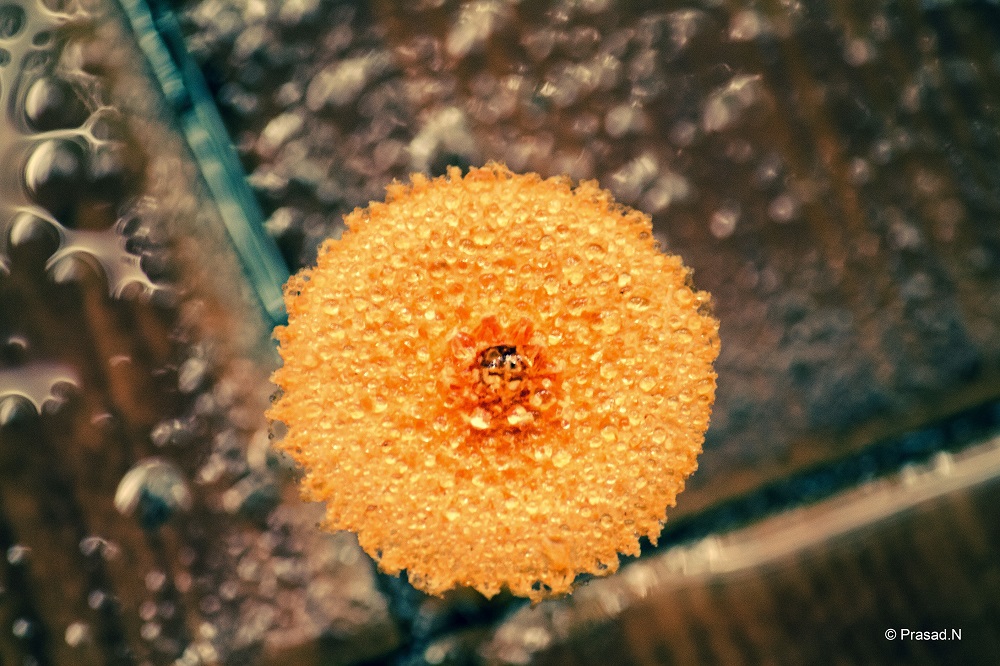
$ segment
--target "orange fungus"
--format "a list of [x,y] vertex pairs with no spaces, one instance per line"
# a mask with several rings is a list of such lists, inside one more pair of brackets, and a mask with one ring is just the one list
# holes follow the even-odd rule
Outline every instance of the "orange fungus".
[[502,165],[490,164],[462,176],[458,168],[435,180],[414,174],[411,185],[391,184],[386,201],[348,214],[343,239],[322,245],[316,267],[301,271],[285,287],[289,324],[276,331],[284,364],[273,376],[282,393],[268,414],[288,427],[279,445],[304,468],[303,497],[326,502],[326,527],[355,531],[363,548],[390,574],[406,570],[413,585],[435,595],[457,586],[471,586],[489,597],[504,588],[533,600],[568,592],[579,573],[602,575],[617,570],[619,553],[637,555],[641,535],[655,542],[669,508],[696,467],[717,385],[713,365],[719,349],[718,322],[708,314],[709,294],[694,290],[681,260],[658,250],[648,216],[618,205],[592,181],[573,188],[567,179],[513,174]]

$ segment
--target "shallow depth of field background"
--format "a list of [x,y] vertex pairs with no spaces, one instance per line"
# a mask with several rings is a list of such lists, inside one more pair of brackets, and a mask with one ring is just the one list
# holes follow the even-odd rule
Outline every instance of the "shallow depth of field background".
[[[1000,7],[960,0],[695,2],[472,0],[270,1],[0,0],[0,664],[204,663],[395,664],[562,664],[982,662],[1000,651],[1000,479]],[[461,590],[437,600],[377,571],[351,535],[316,531],[322,508],[298,503],[291,466],[271,451],[263,413],[271,393],[273,297],[285,274],[312,263],[319,242],[342,232],[342,214],[380,198],[391,179],[502,160],[514,170],[598,180],[620,201],[650,213],[662,243],[694,269],[695,285],[712,293],[723,339],[717,401],[703,456],[660,540],[608,579],[588,581],[571,597],[530,607],[508,595],[489,600]],[[888,639],[889,630],[946,631],[947,640]]]

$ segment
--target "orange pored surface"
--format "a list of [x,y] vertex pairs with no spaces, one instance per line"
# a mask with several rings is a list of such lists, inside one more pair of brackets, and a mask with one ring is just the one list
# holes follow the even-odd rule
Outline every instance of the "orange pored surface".
[[287,435],[277,444],[305,469],[302,486],[305,499],[326,502],[326,528],[355,531],[363,548],[390,574],[406,569],[412,585],[436,595],[456,586],[471,586],[489,597],[504,588],[535,600],[569,591],[578,573],[609,574],[618,568],[618,553],[638,554],[640,535],[656,541],[669,508],[696,467],[715,394],[718,323],[708,312],[709,294],[694,290],[680,258],[662,253],[653,241],[649,216],[618,205],[595,183],[517,174],[491,163],[462,176],[458,168],[433,181],[415,174],[410,185],[390,184],[386,201],[350,213],[343,239],[323,244],[316,267],[295,275],[285,287],[289,325],[276,330],[284,365],[273,376],[282,393],[268,416],[287,425]]

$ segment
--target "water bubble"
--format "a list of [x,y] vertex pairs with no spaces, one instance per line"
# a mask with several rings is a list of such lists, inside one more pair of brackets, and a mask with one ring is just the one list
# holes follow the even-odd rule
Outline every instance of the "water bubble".
[[195,424],[192,418],[175,418],[163,421],[154,426],[149,436],[155,446],[160,447],[169,445],[180,446],[185,446],[191,443],[195,438],[194,430]]
[[374,52],[370,54],[337,62],[320,71],[311,81],[306,92],[306,106],[314,113],[326,108],[337,108],[345,106],[356,101],[359,95],[371,79],[385,72],[391,66],[391,58],[386,53]]
[[91,631],[89,626],[82,622],[77,621],[69,625],[66,630],[64,636],[66,643],[71,647],[78,647],[90,640]]
[[148,572],[145,578],[146,587],[149,591],[156,592],[163,588],[166,581],[166,576],[163,571],[153,570]]
[[16,544],[10,547],[9,547],[6,553],[6,558],[9,564],[16,566],[25,563],[32,549],[22,545]]
[[161,635],[162,627],[158,622],[145,622],[140,629],[140,634],[142,638],[148,641],[153,641]]
[[251,474],[238,482],[222,494],[222,503],[225,510],[231,513],[237,513],[254,518],[265,518],[280,501],[280,490],[269,476],[258,474]]
[[687,179],[676,173],[668,171],[660,176],[649,189],[643,200],[643,207],[651,212],[659,212],[666,208],[674,202],[685,201],[691,194],[691,187]]
[[617,198],[626,201],[632,202],[636,201],[649,184],[658,176],[660,166],[656,156],[648,151],[623,166],[610,176],[610,185]]
[[46,257],[50,256],[58,249],[60,242],[60,233],[54,224],[36,214],[26,211],[21,211],[14,216],[8,235],[9,242],[11,247],[19,247],[30,244],[39,244],[43,249],[42,251]]
[[19,423],[23,423],[30,419],[35,413],[35,409],[29,400],[23,396],[17,395],[3,397],[0,401],[0,427],[9,426]]
[[36,80],[29,88],[24,101],[25,116],[30,126],[37,131],[47,131],[78,127],[86,120],[87,110],[71,84],[61,79],[49,75]]
[[697,135],[698,128],[696,124],[687,120],[680,120],[673,125],[669,133],[669,138],[672,143],[679,147],[686,147],[692,144]]
[[0,366],[14,366],[21,365],[25,362],[28,349],[28,343],[27,339],[19,335],[12,335],[0,345]]
[[872,168],[868,161],[861,158],[853,158],[849,165],[849,174],[854,184],[858,185],[862,185],[868,182],[872,177]]
[[127,472],[119,484],[114,499],[115,506],[123,515],[136,515],[145,529],[154,529],[169,520],[177,510],[189,510],[193,502],[189,488],[180,470],[171,463],[153,458],[140,463]]
[[278,149],[290,139],[298,135],[304,129],[304,118],[298,113],[289,112],[279,115],[270,121],[261,133],[256,145],[257,152],[265,158],[271,158],[277,153]]
[[12,634],[16,637],[22,639],[30,638],[34,631],[34,624],[25,618],[17,618],[12,625]]
[[93,590],[88,595],[87,602],[89,607],[94,610],[97,610],[103,607],[108,600],[107,594],[101,590]]
[[754,40],[759,36],[770,32],[771,28],[766,19],[759,13],[753,10],[745,10],[735,13],[730,21],[729,30],[729,38],[733,41],[740,42]]
[[102,274],[98,264],[92,256],[81,252],[66,254],[51,262],[48,268],[48,273],[54,283],[62,285],[85,282],[91,279],[102,279]]
[[0,7],[0,39],[10,39],[16,36],[24,27],[26,15],[24,9],[20,6],[16,4],[5,4]]
[[498,27],[506,21],[509,16],[508,5],[498,0],[476,0],[464,4],[447,37],[446,46],[448,53],[452,56],[458,58],[466,56],[474,49],[482,46]]
[[456,107],[447,107],[430,116],[413,138],[409,146],[411,168],[422,172],[442,173],[447,165],[467,166],[478,160],[478,147],[470,129],[467,116],[462,110]]
[[702,127],[706,133],[722,131],[728,128],[741,117],[741,115],[761,98],[764,90],[760,75],[743,75],[732,78],[728,84],[714,91],[708,97],[702,116]]
[[874,47],[869,40],[861,38],[856,38],[848,41],[845,46],[844,55],[845,61],[852,66],[859,67],[871,61],[875,55]]
[[734,208],[723,208],[714,212],[710,221],[710,231],[716,238],[723,239],[728,238],[734,233],[739,216],[739,211]]
[[779,223],[787,223],[794,219],[798,213],[798,202],[791,194],[782,194],[775,198],[768,207],[768,214],[771,219]]
[[604,125],[606,133],[613,138],[619,138],[631,132],[638,132],[642,130],[644,125],[644,117],[640,108],[632,104],[620,104],[610,109],[606,115]]
[[554,46],[556,39],[556,35],[553,30],[545,28],[538,30],[525,32],[521,39],[521,45],[532,59],[539,62],[544,61],[550,54]]
[[197,357],[188,358],[178,369],[178,387],[181,392],[187,394],[192,393],[198,389],[203,383],[205,379],[208,367],[205,360]]
[[146,600],[139,606],[139,617],[147,622],[153,619],[157,614],[157,606],[155,602],[151,600]]
[[295,27],[317,18],[320,8],[320,0],[286,0],[281,3],[277,18],[282,25],[289,28]]
[[79,546],[81,552],[84,556],[89,557],[97,554],[103,556],[105,549],[110,544],[104,539],[97,536],[89,536],[81,539]]
[[86,154],[83,146],[79,142],[68,139],[51,139],[42,142],[36,147],[28,159],[24,172],[25,183],[32,198],[55,216],[63,224],[71,227],[76,225],[74,208],[85,182],[85,166]]

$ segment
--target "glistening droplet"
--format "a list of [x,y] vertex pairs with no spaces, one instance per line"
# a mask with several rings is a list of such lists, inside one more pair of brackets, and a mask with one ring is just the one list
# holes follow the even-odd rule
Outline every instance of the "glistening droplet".
[[124,475],[117,488],[114,500],[115,507],[123,514],[136,516],[144,528],[153,529],[168,521],[177,511],[191,509],[192,497],[187,483],[179,469],[171,463],[155,458],[142,462],[135,466]]
[[24,100],[24,110],[27,121],[35,130],[45,131],[78,127],[86,120],[87,110],[70,83],[55,77],[47,76],[38,79],[30,86]]
[[24,27],[25,19],[25,12],[23,8],[16,4],[5,4],[0,7],[0,39],[10,39],[17,35]]
[[84,174],[86,154],[84,148],[77,142],[66,139],[52,139],[39,144],[28,159],[24,173],[25,184],[32,198],[40,205],[44,207],[63,224],[70,227],[74,226],[76,221],[74,208],[85,180]]

